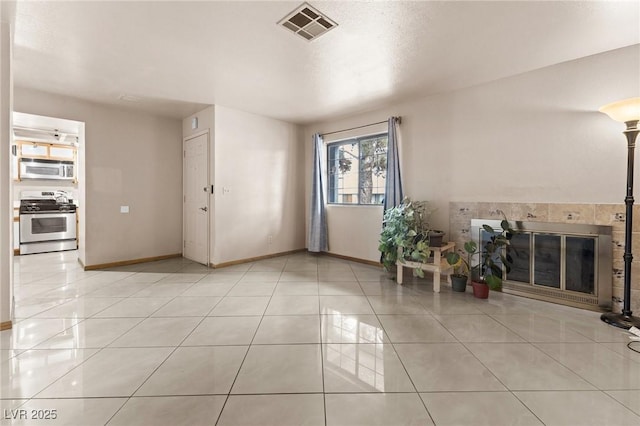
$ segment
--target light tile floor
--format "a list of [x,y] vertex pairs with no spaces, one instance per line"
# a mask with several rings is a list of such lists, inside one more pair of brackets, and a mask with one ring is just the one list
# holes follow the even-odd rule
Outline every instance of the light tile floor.
[[640,425],[640,356],[626,348],[627,333],[601,323],[599,314],[492,292],[488,300],[474,299],[471,293],[453,293],[446,285],[440,294],[432,293],[430,280],[410,280],[400,287],[379,268],[303,253],[213,270],[180,258],[101,271],[82,271],[73,252],[21,256],[15,259],[15,326],[0,335],[0,425],[417,425]]

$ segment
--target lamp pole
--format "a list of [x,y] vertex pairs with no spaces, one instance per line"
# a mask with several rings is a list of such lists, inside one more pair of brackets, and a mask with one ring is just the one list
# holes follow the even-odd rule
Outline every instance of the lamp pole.
[[600,111],[605,113],[615,120],[625,122],[626,126],[624,133],[627,139],[628,154],[627,163],[627,178],[625,204],[626,205],[625,228],[624,271],[623,308],[620,314],[611,312],[602,314],[601,319],[611,325],[621,328],[628,329],[634,326],[640,328],[640,318],[632,316],[631,303],[631,269],[633,257],[632,250],[633,212],[634,199],[633,194],[635,141],[640,131],[638,124],[640,120],[640,97],[605,105]]

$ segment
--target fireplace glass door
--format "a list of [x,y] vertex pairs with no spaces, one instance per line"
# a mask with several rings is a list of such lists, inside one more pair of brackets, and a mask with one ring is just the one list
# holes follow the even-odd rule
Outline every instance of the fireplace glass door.
[[510,254],[513,260],[510,271],[507,275],[508,280],[528,283],[532,281],[530,264],[531,258],[530,254],[531,252],[531,233],[520,233],[513,236],[511,242],[511,249]]
[[534,234],[534,260],[533,258],[534,270],[533,283],[537,285],[556,288],[561,288],[561,276],[562,258],[561,241],[562,237],[557,235],[541,234]]
[[597,261],[596,254],[596,238],[585,236],[568,236],[544,233],[523,232],[512,237],[509,253],[513,260],[510,272],[505,273],[505,279],[509,281],[589,294],[594,294]]
[[572,237],[566,236],[566,270],[565,285],[567,290],[575,291],[583,293],[594,293],[596,268],[595,241],[593,238],[578,237]]
[[[511,240],[509,249],[503,255],[508,255],[512,260],[509,273],[503,265],[503,292],[588,309],[607,309],[611,308],[612,292],[612,226],[569,223],[535,222],[525,222],[515,221],[510,224],[518,231]],[[470,235],[481,251],[492,234],[486,232],[484,226],[492,227],[497,232],[501,231],[500,220],[471,219]],[[474,266],[481,259],[481,255],[474,258]]]

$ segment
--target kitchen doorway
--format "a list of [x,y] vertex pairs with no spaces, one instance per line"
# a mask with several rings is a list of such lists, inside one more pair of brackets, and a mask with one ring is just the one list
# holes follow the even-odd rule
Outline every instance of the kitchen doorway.
[[184,139],[183,149],[183,257],[202,264],[209,264],[210,213],[209,196],[213,191],[209,182],[209,131]]
[[[85,152],[85,123],[64,118],[37,115],[14,110],[12,114],[13,128],[11,167],[12,180],[11,187],[14,214],[13,247],[14,255],[27,255],[32,253],[74,250],[75,256],[82,262],[84,258],[85,178],[84,156]],[[37,235],[29,235],[26,224],[42,224],[47,220],[57,223],[55,219],[46,219],[55,214],[64,218],[64,235],[56,232],[50,233],[34,231]],[[30,215],[34,219],[28,221]]]

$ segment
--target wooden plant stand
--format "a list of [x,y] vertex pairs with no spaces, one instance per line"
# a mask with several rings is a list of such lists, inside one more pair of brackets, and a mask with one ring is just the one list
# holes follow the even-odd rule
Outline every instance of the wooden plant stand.
[[433,254],[433,262],[424,263],[409,261],[408,260],[400,261],[403,257],[402,248],[399,249],[397,265],[397,280],[398,284],[402,285],[403,279],[403,267],[406,267],[414,269],[419,267],[426,272],[433,272],[433,293],[440,293],[440,277],[441,273],[447,273],[447,280],[450,284],[450,273],[452,268],[448,263],[444,254],[449,251],[453,251],[455,244],[454,242],[449,242],[439,247],[429,247]]

